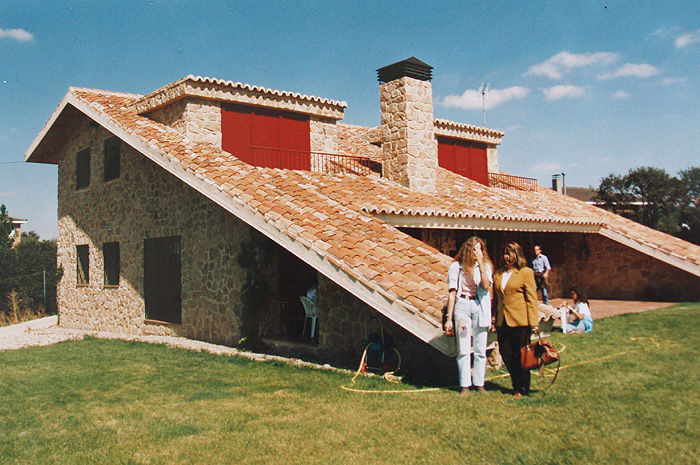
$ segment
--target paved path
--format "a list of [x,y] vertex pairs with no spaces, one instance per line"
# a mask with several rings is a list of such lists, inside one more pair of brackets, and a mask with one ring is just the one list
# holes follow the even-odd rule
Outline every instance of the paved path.
[[[174,347],[198,351],[204,351],[219,355],[238,356],[258,361],[271,361],[288,363],[293,365],[348,374],[355,373],[350,370],[336,368],[326,364],[316,364],[297,359],[245,351],[230,347],[180,337],[147,335],[147,336],[130,335],[119,333],[70,329],[56,326],[56,317],[47,317],[46,319],[34,320],[34,324],[23,324],[0,328],[0,351],[50,345],[66,341],[76,341],[88,336],[106,339],[117,339],[150,343],[165,344]],[[47,320],[51,318],[55,320]]]
[[[622,314],[633,313],[637,313],[653,309],[663,308],[676,304],[669,302],[655,302],[633,301],[603,300],[596,300],[590,299],[589,304],[593,318],[596,319]],[[571,303],[571,299],[564,299],[559,298],[550,300],[549,304],[556,307],[565,302]]]

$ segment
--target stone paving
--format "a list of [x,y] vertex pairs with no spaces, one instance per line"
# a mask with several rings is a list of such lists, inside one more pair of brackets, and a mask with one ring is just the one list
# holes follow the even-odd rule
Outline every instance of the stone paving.
[[[615,315],[631,313],[637,313],[653,309],[663,308],[676,304],[672,302],[657,302],[635,301],[605,300],[598,300],[590,299],[589,306],[594,320]],[[566,302],[572,303],[570,299],[556,298],[558,299],[550,299],[549,304],[556,307]]]

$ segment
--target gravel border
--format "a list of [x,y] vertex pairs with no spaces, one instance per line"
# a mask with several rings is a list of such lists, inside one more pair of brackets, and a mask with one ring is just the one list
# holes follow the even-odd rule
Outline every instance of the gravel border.
[[204,351],[215,355],[236,356],[256,361],[267,362],[281,362],[296,366],[353,375],[355,371],[334,367],[328,364],[317,364],[297,359],[245,351],[230,347],[189,339],[183,337],[143,335],[131,335],[113,332],[99,331],[91,331],[65,328],[55,325],[45,327],[52,321],[29,325],[24,323],[3,328],[4,330],[0,335],[0,351],[20,349],[30,347],[46,346],[66,341],[78,341],[87,336],[103,339],[115,339],[156,344],[163,344],[172,347],[196,351]]

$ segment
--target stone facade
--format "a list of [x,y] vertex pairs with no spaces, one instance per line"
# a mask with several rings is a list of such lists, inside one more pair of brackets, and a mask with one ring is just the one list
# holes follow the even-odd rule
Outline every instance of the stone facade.
[[200,142],[209,143],[221,148],[221,103],[201,98],[186,98],[172,102],[145,115],[154,120],[175,129],[192,142]]
[[[188,336],[212,342],[234,344],[239,340],[244,306],[240,299],[246,271],[237,263],[241,252],[241,238],[249,236],[251,228],[147,159],[125,144],[121,145],[121,173],[118,179],[103,182],[103,141],[111,135],[101,127],[85,123],[66,145],[59,164],[58,263],[65,271],[58,285],[58,301],[60,324],[67,327],[114,331],[136,334],[144,331],[145,317],[144,290],[144,238],[179,236],[181,246],[182,314],[181,332]],[[102,247],[105,242],[119,242],[121,271],[119,286],[103,286],[104,269]],[[86,148],[91,150],[90,185],[79,190],[75,189],[76,153]],[[89,285],[78,285],[76,278],[76,245],[89,245]],[[275,276],[276,271],[274,262],[262,264],[263,274]],[[270,279],[272,295],[276,292],[276,279]],[[275,312],[272,307],[259,310],[262,315]]]
[[391,337],[401,356],[401,372],[418,381],[437,382],[450,385],[457,383],[457,370],[454,358],[446,356],[428,344],[422,341],[387,318],[381,315],[343,289],[319,274],[319,300],[320,310],[319,321],[320,335],[317,353],[338,366],[357,368],[366,343],[365,328],[370,334],[379,332],[379,320],[382,325],[385,333]]
[[407,77],[380,84],[381,121],[383,128],[382,150],[383,154],[383,176],[389,180],[393,181],[419,192],[434,193],[436,189],[436,179],[438,163],[437,152],[437,141],[435,137],[432,100],[432,86],[430,82]]

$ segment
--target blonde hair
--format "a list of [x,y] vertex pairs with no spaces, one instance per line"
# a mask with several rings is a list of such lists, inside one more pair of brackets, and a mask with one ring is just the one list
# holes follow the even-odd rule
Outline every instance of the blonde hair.
[[484,263],[487,264],[492,264],[486,249],[486,244],[484,240],[477,236],[472,236],[467,239],[460,248],[454,259],[461,264],[464,270],[473,268],[476,263],[472,253],[477,244],[480,244],[483,255]]

